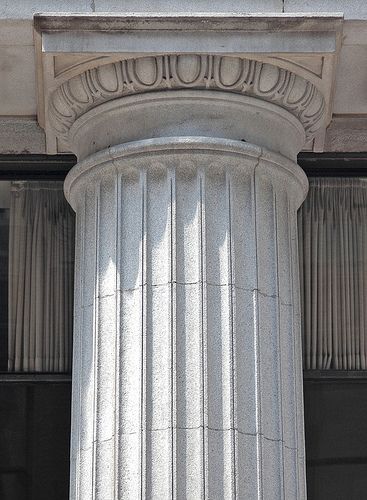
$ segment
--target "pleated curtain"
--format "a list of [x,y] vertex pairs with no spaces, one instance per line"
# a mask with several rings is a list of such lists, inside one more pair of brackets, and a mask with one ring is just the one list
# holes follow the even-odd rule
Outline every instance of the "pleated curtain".
[[367,368],[367,213],[367,179],[339,178],[310,178],[310,188],[308,196],[300,210],[298,223],[299,237],[301,291],[304,366],[307,369],[318,369],[358,370]]
[[74,236],[74,216],[63,195],[62,182],[36,182],[12,182],[11,193],[9,243],[9,330],[8,334],[9,354],[8,371],[39,372],[67,372],[71,369],[73,288]]

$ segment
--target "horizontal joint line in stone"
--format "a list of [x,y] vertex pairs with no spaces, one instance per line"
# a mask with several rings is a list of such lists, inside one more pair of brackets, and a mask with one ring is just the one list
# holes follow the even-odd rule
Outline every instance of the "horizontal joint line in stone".
[[[95,299],[103,299],[111,297],[114,297],[116,293],[131,292],[139,291],[144,288],[160,288],[164,287],[177,285],[182,286],[195,286],[193,285],[208,286],[223,288],[228,287],[237,290],[252,292],[256,292],[264,297],[278,299],[282,305],[289,307],[293,307],[293,303],[285,302],[276,294],[268,294],[261,290],[257,288],[252,288],[242,287],[233,283],[219,284],[208,282],[199,281],[195,282],[189,282],[169,281],[171,282],[158,283],[154,284],[146,283],[133,288],[119,288],[110,293],[101,295],[101,294],[96,295]],[[84,307],[89,307],[93,305],[93,303],[90,303],[83,306]]]
[[199,425],[200,426],[189,426],[185,427],[181,426],[169,426],[161,428],[147,428],[136,431],[126,432],[121,432],[121,435],[136,435],[142,433],[170,431],[171,430],[181,430],[185,431],[196,430],[206,430],[216,432],[236,432],[242,435],[246,436],[257,437],[261,437],[268,441],[281,443],[288,449],[293,450],[297,450],[297,448],[291,447],[285,443],[284,439],[278,438],[271,438],[266,436],[262,433],[252,433],[243,431],[237,428],[230,427],[222,428],[215,428],[215,427]]

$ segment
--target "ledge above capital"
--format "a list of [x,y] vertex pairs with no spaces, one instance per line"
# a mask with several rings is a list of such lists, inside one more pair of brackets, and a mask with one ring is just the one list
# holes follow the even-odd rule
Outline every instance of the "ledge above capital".
[[[81,158],[102,148],[134,140],[143,140],[162,136],[187,135],[213,136],[258,143],[292,158],[301,149],[322,150],[325,131],[331,116],[333,86],[342,25],[342,16],[242,15],[162,15],[129,14],[123,15],[35,15],[36,58],[38,63],[39,123],[45,128],[48,152],[52,154],[73,151]],[[80,144],[81,137],[90,142],[91,147]],[[278,133],[281,137],[274,142],[270,136]]]

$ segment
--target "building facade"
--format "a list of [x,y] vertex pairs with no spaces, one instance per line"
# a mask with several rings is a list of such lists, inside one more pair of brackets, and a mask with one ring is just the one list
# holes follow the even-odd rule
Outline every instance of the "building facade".
[[[3,204],[10,209],[8,267],[4,287],[8,290],[6,331],[4,380],[28,381],[36,373],[70,373],[72,360],[72,406],[70,466],[70,500],[155,499],[307,499],[304,429],[303,368],[363,378],[366,361],[364,318],[364,191],[356,166],[364,164],[367,126],[367,4],[355,1],[253,1],[125,2],[94,0],[20,2],[16,0],[0,5],[0,151],[4,180],[11,181],[25,164],[20,181],[4,186]],[[315,172],[327,158],[329,168],[350,165],[353,181],[310,181],[310,194],[297,225],[297,213],[308,193],[309,182],[297,159]],[[63,203],[60,184],[51,188],[47,182],[75,160],[65,179],[64,194],[76,215]],[[360,498],[362,469],[350,498]]]

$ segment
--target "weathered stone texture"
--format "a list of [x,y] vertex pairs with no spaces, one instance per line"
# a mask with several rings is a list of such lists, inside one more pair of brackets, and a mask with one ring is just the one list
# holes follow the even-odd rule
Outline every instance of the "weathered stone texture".
[[228,140],[189,139],[156,140],[116,147],[81,162],[66,180],[66,192],[77,213],[77,272],[73,404],[72,465],[71,499],[160,499],[183,498],[188,499],[305,498],[301,360],[299,337],[299,305],[297,280],[296,210],[305,195],[308,181],[293,162],[255,146]]

